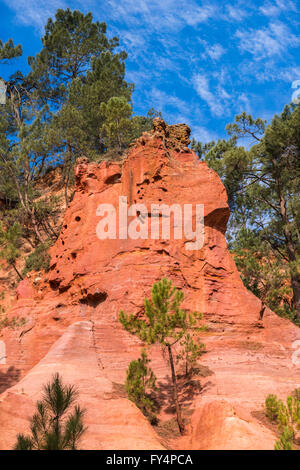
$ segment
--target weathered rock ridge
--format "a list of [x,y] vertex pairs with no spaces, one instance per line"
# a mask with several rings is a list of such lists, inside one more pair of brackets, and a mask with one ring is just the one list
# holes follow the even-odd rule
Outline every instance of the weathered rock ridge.
[[[41,386],[55,371],[61,371],[66,380],[78,386],[82,403],[88,410],[88,431],[82,444],[84,448],[120,449],[163,448],[165,444],[176,448],[199,449],[222,449],[273,448],[275,435],[263,422],[261,406],[267,393],[276,393],[284,397],[300,384],[300,367],[292,363],[293,342],[300,338],[299,329],[267,309],[263,319],[259,319],[260,301],[245,289],[226,245],[225,234],[229,213],[226,191],[218,176],[189,149],[189,128],[184,125],[167,126],[162,120],[155,120],[153,133],[146,133],[131,146],[124,161],[96,164],[81,158],[76,168],[76,194],[66,212],[60,237],[51,250],[51,270],[40,279],[32,276],[19,284],[17,299],[9,315],[26,317],[27,323],[21,330],[3,330],[1,339],[6,343],[7,365],[0,365],[0,385],[4,391],[0,398],[0,449],[13,446],[16,433],[25,429]],[[203,312],[209,331],[202,336],[208,350],[200,361],[202,373],[198,378],[198,387],[191,389],[189,384],[182,384],[181,398],[185,412],[190,419],[186,435],[166,442],[163,436],[158,436],[134,405],[115,391],[116,385],[124,383],[128,363],[139,355],[141,343],[124,331],[118,321],[119,309],[142,315],[145,296],[149,296],[153,283],[164,277],[171,279],[176,286],[185,290],[185,308]],[[98,239],[96,229],[101,217],[96,213],[100,204],[111,204],[118,209],[121,196],[126,197],[128,205],[143,204],[148,210],[139,217],[140,224],[151,223],[151,204],[204,204],[205,239],[202,249],[191,251],[186,250],[187,239],[175,239],[171,229],[171,239]],[[159,348],[151,347],[152,367],[163,389],[167,391],[171,388],[168,367]],[[166,398],[162,402],[161,421],[172,418]],[[17,379],[22,379],[12,387],[7,389]]]

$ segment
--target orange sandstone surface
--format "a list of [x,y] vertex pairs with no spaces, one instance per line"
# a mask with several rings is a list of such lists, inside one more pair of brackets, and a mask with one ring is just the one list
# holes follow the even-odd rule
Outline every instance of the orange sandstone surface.
[[[14,445],[17,433],[26,431],[42,386],[56,372],[60,372],[65,381],[78,387],[80,403],[87,409],[86,422],[88,429],[81,443],[82,449],[273,449],[276,436],[264,418],[263,403],[268,393],[275,393],[284,398],[294,389],[300,386],[300,364],[292,360],[294,342],[300,339],[300,330],[287,320],[280,318],[268,309],[260,320],[261,302],[244,287],[236,267],[227,249],[225,235],[229,212],[226,191],[219,177],[188,148],[189,129],[184,125],[169,126],[156,119],[153,132],[145,134],[133,144],[122,162],[90,163],[83,157],[76,167],[76,193],[66,211],[60,236],[51,250],[51,269],[43,276],[31,275],[19,284],[15,301],[9,315],[27,318],[21,329],[2,329],[0,339],[6,345],[6,364],[0,364],[0,449],[9,449]],[[119,309],[143,316],[144,298],[150,295],[152,284],[164,277],[171,279],[185,294],[184,308],[202,312],[209,330],[200,336],[207,350],[200,360],[198,374],[188,380],[179,374],[180,400],[187,425],[185,435],[179,436],[173,422],[174,411],[170,405],[171,381],[168,365],[160,347],[150,347],[151,366],[158,378],[160,413],[160,425],[152,427],[135,405],[126,398],[124,387],[128,363],[140,354],[141,342],[124,330],[118,321]],[[171,229],[171,239],[98,239],[95,229],[101,218],[97,213],[98,205],[106,203],[118,208],[120,197],[127,197],[128,205],[142,203],[148,209],[141,217],[141,223],[151,223],[151,204],[204,204],[205,239],[202,249],[191,251],[186,249],[187,239],[175,239]]]

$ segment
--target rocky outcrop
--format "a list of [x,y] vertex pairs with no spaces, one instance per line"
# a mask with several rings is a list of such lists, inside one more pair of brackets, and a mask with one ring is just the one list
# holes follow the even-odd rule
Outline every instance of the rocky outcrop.
[[[28,399],[36,398],[31,383],[37,388],[58,366],[48,358],[74,327],[78,333],[68,351],[61,350],[59,366],[71,382],[80,383],[85,380],[85,370],[90,382],[82,400],[93,409],[101,402],[103,415],[95,415],[95,422],[90,421],[93,435],[84,443],[85,447],[113,448],[148,448],[159,442],[134,406],[124,398],[117,404],[127,417],[120,433],[144,436],[135,447],[130,439],[117,447],[117,415],[110,417],[107,410],[114,407],[111,396],[105,394],[112,383],[123,384],[129,361],[138,356],[142,344],[121,328],[117,318],[120,309],[142,316],[145,296],[149,296],[153,283],[165,276],[185,292],[185,308],[203,312],[209,331],[203,335],[208,350],[201,360],[202,372],[197,379],[197,387],[181,380],[181,399],[190,423],[186,436],[173,441],[174,448],[261,448],[270,448],[274,435],[261,421],[261,406],[267,393],[277,393],[283,397],[300,383],[299,366],[292,364],[293,342],[300,338],[299,329],[267,309],[262,320],[259,315],[261,302],[245,289],[226,245],[225,234],[229,213],[226,191],[218,176],[188,148],[190,130],[184,125],[168,126],[158,118],[154,123],[154,132],[145,134],[130,147],[127,158],[121,162],[89,163],[86,158],[79,161],[76,170],[76,194],[66,212],[60,237],[51,250],[51,270],[41,279],[31,278],[21,283],[18,289],[18,299],[11,311],[11,315],[26,317],[27,321],[22,330],[4,330],[2,338],[6,343],[7,363],[0,371],[4,375],[13,367],[28,385]],[[135,223],[142,231],[145,224],[162,223],[162,216],[153,221],[152,204],[204,205],[205,234],[203,247],[191,251],[186,249],[191,240],[174,236],[172,215],[170,239],[132,238],[99,239],[96,230],[103,217],[98,210],[100,204],[112,204],[116,209],[116,232],[125,227],[124,222],[119,222],[119,203],[126,200],[128,205],[143,204],[144,208],[135,216],[128,216],[128,224]],[[1,407],[11,427],[9,437],[0,437],[0,445],[5,448],[12,442],[13,430],[18,430],[28,414],[26,405],[16,418],[12,416],[13,403],[24,400],[21,382],[1,395]],[[94,354],[101,369],[101,379],[95,379],[98,394],[89,402],[93,379],[89,374],[89,355],[82,351],[79,378],[73,358],[81,344],[81,332],[78,325],[92,325],[88,335],[93,338]],[[170,383],[168,367],[158,347],[151,348],[152,366],[164,391],[169,392]],[[161,420],[165,421],[173,417],[167,402],[168,393],[164,393],[161,405]],[[99,418],[110,437],[103,441],[103,432],[95,424]],[[205,441],[202,436],[205,421],[211,428]],[[230,422],[236,437],[231,444]],[[220,407],[228,411],[220,412]]]

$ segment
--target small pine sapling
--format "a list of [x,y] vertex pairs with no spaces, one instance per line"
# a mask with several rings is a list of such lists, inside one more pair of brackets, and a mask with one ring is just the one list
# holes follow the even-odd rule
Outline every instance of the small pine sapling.
[[154,401],[151,397],[151,393],[156,390],[156,378],[152,370],[148,365],[150,361],[144,348],[141,353],[141,357],[131,362],[127,370],[126,387],[128,398],[136,404],[136,405],[150,421],[152,423],[156,423],[156,409]]
[[298,388],[294,392],[293,396],[288,396],[285,404],[282,400],[278,399],[276,395],[271,394],[267,397],[265,402],[266,408],[266,415],[271,421],[276,422],[281,433],[280,440],[275,442],[275,450],[292,450],[296,432],[300,430],[300,405]]
[[285,426],[280,436],[279,440],[275,442],[274,450],[293,450],[293,446],[292,445],[294,437],[294,433],[293,429],[289,426]]
[[[44,392],[42,400],[36,403],[37,411],[33,416],[30,425],[31,435],[18,434],[16,444],[13,450],[76,450],[79,442],[86,429],[83,423],[83,418],[85,411],[75,404],[78,393],[74,386],[70,385],[64,385],[59,374],[55,374],[51,382],[44,386]],[[73,411],[69,411],[73,403],[74,405]]]

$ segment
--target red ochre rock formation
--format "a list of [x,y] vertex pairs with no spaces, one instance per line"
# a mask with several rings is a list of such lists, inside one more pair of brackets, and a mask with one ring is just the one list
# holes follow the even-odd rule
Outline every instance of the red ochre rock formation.
[[[3,329],[1,338],[6,344],[7,365],[0,365],[0,385],[3,390],[19,379],[14,386],[5,390],[0,397],[0,448],[11,448],[17,433],[25,430],[42,386],[54,372],[61,372],[65,380],[78,386],[81,401],[88,411],[87,422],[89,429],[82,443],[82,448],[103,449],[159,449],[167,445],[177,449],[272,449],[277,436],[266,426],[262,407],[266,394],[275,393],[283,398],[300,384],[300,366],[292,361],[294,341],[300,338],[299,329],[267,309],[260,320],[261,303],[243,285],[234,262],[227,249],[225,235],[229,211],[225,188],[217,175],[188,148],[189,128],[183,125],[169,126],[156,119],[153,133],[146,133],[131,146],[122,162],[89,163],[85,158],[80,159],[76,168],[76,193],[65,214],[60,237],[51,250],[51,270],[40,279],[33,274],[19,285],[16,301],[9,315],[26,317],[26,324],[20,329]],[[142,315],[145,296],[149,296],[153,283],[164,276],[185,292],[185,308],[202,312],[209,330],[202,335],[208,350],[199,362],[199,375],[190,382],[181,381],[180,396],[184,412],[190,418],[185,436],[165,440],[162,430],[159,435],[147,422],[137,408],[120,393],[125,380],[128,363],[140,354],[141,342],[123,330],[118,321],[119,309]],[[100,204],[111,204],[118,209],[121,196],[127,197],[128,205],[138,203],[146,205],[146,213],[140,214],[144,223],[151,222],[151,204],[204,204],[205,235],[203,248],[188,252],[186,239],[175,239],[171,229],[171,239],[99,239],[95,231],[101,218],[96,212]],[[151,365],[163,390],[160,418],[164,422],[172,418],[167,398],[170,391],[169,369],[159,347],[153,346],[150,351]],[[124,225],[117,223],[117,233]]]

